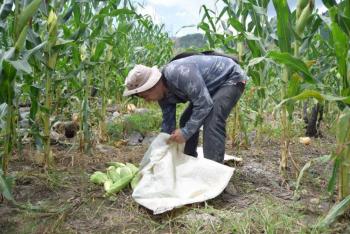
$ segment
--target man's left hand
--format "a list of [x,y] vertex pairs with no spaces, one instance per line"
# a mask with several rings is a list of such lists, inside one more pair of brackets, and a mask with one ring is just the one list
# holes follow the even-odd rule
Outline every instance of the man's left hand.
[[168,143],[172,141],[180,144],[183,143],[187,142],[186,141],[185,138],[184,138],[182,133],[180,129],[176,129],[171,135],[169,139]]

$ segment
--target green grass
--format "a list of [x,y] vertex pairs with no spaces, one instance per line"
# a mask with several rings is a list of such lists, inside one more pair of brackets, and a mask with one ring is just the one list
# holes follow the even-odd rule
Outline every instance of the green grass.
[[124,115],[123,117],[119,118],[113,122],[107,123],[107,133],[113,141],[122,138],[133,132],[138,132],[144,135],[147,133],[152,132],[159,131],[161,126],[162,118],[161,113],[156,110],[151,110],[147,113],[135,113],[128,115]]
[[[282,202],[266,197],[261,197],[261,201],[255,203],[242,211],[234,208],[230,210],[219,210],[209,206],[203,209],[196,209],[195,211],[200,214],[206,214],[209,216],[216,217],[216,222],[205,220],[190,220],[179,222],[180,226],[184,226],[184,233],[214,233],[212,232],[221,233],[320,233],[321,231],[313,228],[308,221],[307,217],[292,207],[286,205]],[[322,230],[324,233],[326,230]]]

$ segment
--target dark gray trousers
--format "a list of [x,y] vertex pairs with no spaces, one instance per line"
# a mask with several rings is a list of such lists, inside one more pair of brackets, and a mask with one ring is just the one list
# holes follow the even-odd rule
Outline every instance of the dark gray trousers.
[[[203,151],[205,158],[213,160],[220,163],[223,163],[225,151],[226,127],[226,121],[231,111],[238,101],[242,94],[244,90],[244,84],[240,83],[236,85],[223,86],[212,95],[213,107],[211,111],[204,121],[203,126]],[[196,149],[198,144],[199,129],[192,137],[188,139],[185,145],[184,153],[192,156],[197,157]],[[184,127],[184,126],[189,119],[192,114],[193,105],[190,103],[189,105],[182,114],[180,120],[180,127]]]

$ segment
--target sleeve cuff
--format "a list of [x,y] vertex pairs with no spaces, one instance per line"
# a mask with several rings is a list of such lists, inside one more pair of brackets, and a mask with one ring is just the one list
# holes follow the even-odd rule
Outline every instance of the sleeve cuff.
[[191,134],[184,128],[179,129],[181,130],[182,134],[186,141],[193,135]]

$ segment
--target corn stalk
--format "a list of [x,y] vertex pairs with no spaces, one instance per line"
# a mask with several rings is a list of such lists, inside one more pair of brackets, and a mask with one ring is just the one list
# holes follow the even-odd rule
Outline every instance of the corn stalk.
[[104,78],[102,81],[102,87],[101,92],[102,96],[101,111],[101,116],[99,124],[100,138],[103,142],[107,140],[107,135],[106,118],[105,118],[107,113],[106,113],[108,97],[109,78],[108,73],[110,69],[109,68],[109,64],[112,58],[112,47],[108,45],[106,52],[105,60],[106,64],[103,65],[103,71],[100,71],[104,74]]
[[350,108],[346,108],[340,116],[337,125],[337,131],[336,135],[337,139],[337,148],[335,152],[335,156],[340,163],[339,170],[339,191],[338,195],[340,201],[349,195],[350,195]]
[[55,51],[53,47],[56,45],[57,37],[57,17],[54,11],[51,10],[48,17],[47,22],[48,38],[48,42],[46,47],[47,61],[47,67],[50,68],[46,71],[45,84],[45,101],[44,108],[45,110],[43,119],[44,127],[43,131],[44,137],[44,164],[47,168],[51,163],[52,159],[52,153],[50,147],[50,118],[51,114],[52,86],[52,81],[57,60],[58,52]]

